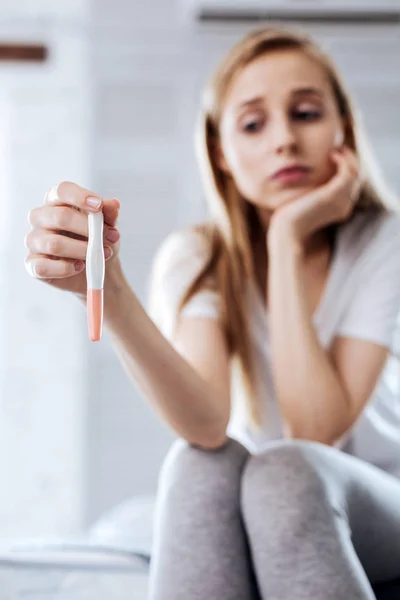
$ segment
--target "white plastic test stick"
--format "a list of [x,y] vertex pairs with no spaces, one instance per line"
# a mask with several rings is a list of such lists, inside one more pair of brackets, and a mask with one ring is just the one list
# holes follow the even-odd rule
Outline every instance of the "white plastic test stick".
[[87,296],[87,317],[89,336],[92,341],[99,341],[102,335],[103,313],[103,294],[105,270],[105,261],[103,243],[103,237],[104,217],[102,211],[94,213],[88,213],[88,230],[89,230],[86,260]]

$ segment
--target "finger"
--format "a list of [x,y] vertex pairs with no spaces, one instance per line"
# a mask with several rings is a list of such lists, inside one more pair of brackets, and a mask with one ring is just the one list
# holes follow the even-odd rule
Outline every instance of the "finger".
[[59,260],[40,255],[30,255],[25,261],[25,265],[26,269],[30,275],[37,279],[59,279],[73,276],[84,270],[85,266],[84,262],[80,260],[76,261],[67,259]]
[[360,179],[356,179],[353,183],[350,194],[351,199],[353,203],[356,203],[359,197],[362,185],[362,181]]
[[350,190],[350,196],[353,202],[358,199],[359,193],[362,183],[362,178],[359,158],[353,150],[349,148],[345,148],[345,157],[349,170],[349,180],[348,182]]
[[353,175],[357,176],[359,172],[360,168],[360,162],[358,157],[354,150],[348,147],[344,147],[344,156],[345,156]]
[[86,258],[87,242],[78,240],[46,230],[40,230],[34,229],[25,237],[25,244],[31,253],[71,259],[80,259],[82,260]]
[[53,205],[69,205],[74,207],[74,208],[85,212],[92,211],[96,212],[102,208],[102,198],[97,194],[72,182],[62,182],[49,190],[46,194],[44,200],[44,204]]
[[120,203],[117,199],[113,198],[114,199],[103,199],[103,208],[102,208],[104,216],[104,222],[111,227],[115,227],[118,219],[120,207]]
[[361,179],[358,174],[357,165],[358,160],[354,153],[349,149],[349,153],[343,152],[341,156],[335,155],[334,158],[338,165],[338,177],[332,179],[336,179],[336,182],[332,181],[333,185],[330,189],[340,193],[345,192],[352,205],[355,204],[358,199],[361,186]]
[[337,171],[335,175],[324,185],[320,188],[321,194],[327,196],[327,194],[334,193],[339,191],[349,185],[349,184],[354,178],[352,174],[346,157],[339,151],[335,150],[332,154],[332,158],[337,166]]
[[[78,240],[62,235],[45,230],[37,230],[33,229],[25,238],[25,244],[31,253],[55,257],[66,258],[74,260],[86,260],[87,249],[88,247],[87,241]],[[102,243],[104,248],[110,245],[107,243]]]
[[[44,229],[56,233],[87,241],[88,237],[88,220],[87,215],[79,211],[75,210],[70,206],[60,206],[44,206],[33,209],[28,215],[28,219],[33,228],[40,229]],[[116,229],[105,225],[103,231],[103,238],[112,243],[114,243],[119,239],[120,235]]]
[[[86,266],[86,262],[83,260],[77,260],[65,258],[52,257],[41,255],[30,254],[25,261],[25,265],[26,269],[30,275],[37,279],[60,279],[76,275],[84,270]],[[113,254],[113,252],[111,248],[107,246],[105,249],[105,261],[109,260]]]
[[47,206],[37,207],[29,212],[28,219],[33,228],[68,233],[87,238],[88,234],[88,220],[87,215],[79,211],[73,209],[73,207],[65,205],[61,206],[55,206],[45,205]]

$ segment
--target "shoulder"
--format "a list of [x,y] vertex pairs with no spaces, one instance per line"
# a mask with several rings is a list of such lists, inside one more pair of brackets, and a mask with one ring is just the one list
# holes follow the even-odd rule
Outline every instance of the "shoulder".
[[184,260],[194,257],[206,257],[209,245],[205,233],[205,227],[199,226],[192,226],[183,229],[175,230],[165,238],[157,249],[154,260],[155,264],[166,266],[177,261]]
[[[212,256],[211,229],[208,223],[204,223],[174,231],[165,238],[156,251],[152,266],[149,283],[150,305],[154,302],[160,303],[162,298],[168,304],[175,305],[184,294],[206,266],[208,261]],[[204,286],[214,288],[216,284],[214,276],[208,273],[203,282]]]
[[345,301],[341,320],[338,324],[337,334],[347,337],[367,340],[391,348],[393,341],[393,334],[396,329],[400,305],[400,217],[396,212],[386,211],[378,215],[361,214],[345,226],[342,240],[347,243],[342,245],[340,265],[342,277],[340,283],[341,289],[346,290],[343,297]]
[[381,257],[392,255],[392,260],[397,261],[400,265],[400,213],[392,210],[384,210],[380,212],[362,211],[357,213],[346,223],[340,227],[339,238],[343,253],[349,260],[353,260],[359,263],[365,263],[374,257],[377,261]]
[[[181,304],[191,285],[201,276],[201,284],[191,296],[191,308],[192,313],[210,316],[218,314],[217,306],[218,302],[216,280],[214,274],[208,270],[208,262],[212,255],[212,246],[210,232],[206,225],[193,226],[188,228],[174,231],[165,238],[157,250],[154,260],[148,287],[148,300],[147,307],[148,313],[167,337],[171,335]],[[184,307],[187,313],[189,303],[187,302]]]
[[160,286],[163,282],[167,285],[171,284],[175,285],[181,280],[185,285],[198,274],[210,256],[211,244],[206,225],[196,225],[189,227],[174,231],[167,236],[160,245],[157,250],[153,261],[152,270],[152,277]]

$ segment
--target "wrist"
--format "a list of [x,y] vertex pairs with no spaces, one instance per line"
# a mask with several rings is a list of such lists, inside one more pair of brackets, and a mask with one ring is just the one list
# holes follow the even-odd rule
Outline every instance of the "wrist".
[[128,285],[127,281],[124,275],[119,259],[115,259],[108,267],[106,270],[104,282],[104,318],[106,318],[114,313],[118,306],[119,299],[123,291]]
[[122,286],[126,283],[126,278],[125,278],[119,258],[116,258],[106,266],[104,281],[104,291],[106,294],[106,291],[111,294],[117,294],[120,290]]
[[304,254],[304,246],[303,244],[296,234],[295,228],[291,222],[284,218],[275,218],[271,220],[267,235],[267,246],[268,254],[280,253],[291,254],[297,257],[302,258]]

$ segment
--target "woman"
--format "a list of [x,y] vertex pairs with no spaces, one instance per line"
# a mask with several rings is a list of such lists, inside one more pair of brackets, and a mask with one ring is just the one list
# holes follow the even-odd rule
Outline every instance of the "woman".
[[374,599],[372,584],[400,578],[400,449],[398,400],[388,384],[400,295],[400,246],[398,206],[378,176],[349,97],[332,63],[310,39],[288,31],[268,28],[250,34],[229,52],[206,89],[199,126],[199,155],[211,217],[202,225],[172,234],[159,251],[153,272],[149,318],[125,279],[118,257],[117,200],[106,200],[72,183],[62,183],[47,194],[44,206],[30,212],[27,267],[33,275],[60,288],[72,291],[85,303],[85,283],[82,260],[86,254],[88,196],[99,202],[107,223],[106,234],[115,252],[107,262],[105,289],[105,323],[128,374],[161,416],[181,437],[168,456],[161,474],[150,594],[151,600],[208,599]]

